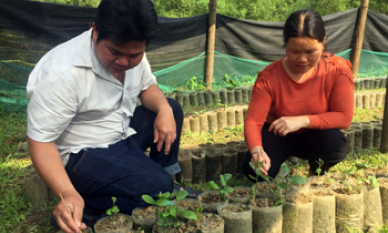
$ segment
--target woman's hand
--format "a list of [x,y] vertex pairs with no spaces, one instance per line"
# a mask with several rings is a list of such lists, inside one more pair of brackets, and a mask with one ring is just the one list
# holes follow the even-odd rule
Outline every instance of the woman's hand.
[[302,128],[306,128],[309,126],[310,122],[309,118],[306,116],[289,116],[285,117],[281,117],[270,124],[268,131],[271,132],[272,130],[275,135],[283,136],[286,136],[288,133],[297,131]]
[[255,166],[258,164],[262,164],[261,168],[261,172],[266,175],[268,175],[268,170],[270,169],[271,165],[271,161],[270,159],[261,146],[255,146],[250,153],[251,153],[252,156],[251,161]]

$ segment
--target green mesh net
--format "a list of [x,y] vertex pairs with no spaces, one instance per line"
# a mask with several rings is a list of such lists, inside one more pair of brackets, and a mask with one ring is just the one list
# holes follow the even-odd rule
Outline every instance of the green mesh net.
[[[25,89],[29,75],[34,65],[20,61],[0,61],[0,106],[8,111],[27,107],[28,102]],[[214,63],[213,86],[214,89],[226,87],[228,85],[240,85],[251,86],[255,80],[257,73],[265,68],[270,63],[243,59],[216,52],[215,53]],[[154,72],[160,88],[165,92],[170,92],[180,89],[203,89],[205,86],[204,80],[206,59],[205,52],[195,57],[163,70]],[[358,77],[358,79],[380,77],[387,77],[388,69],[388,53],[375,52],[363,50],[361,54]],[[348,50],[335,54],[348,60],[351,50]]]

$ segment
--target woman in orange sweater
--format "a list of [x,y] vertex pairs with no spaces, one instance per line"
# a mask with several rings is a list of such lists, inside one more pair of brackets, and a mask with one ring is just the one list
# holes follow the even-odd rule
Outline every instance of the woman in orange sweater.
[[286,56],[266,67],[258,76],[252,91],[252,97],[245,120],[245,139],[249,150],[246,156],[244,164],[244,172],[247,177],[255,174],[248,162],[263,163],[260,171],[274,178],[278,173],[281,165],[290,156],[296,156],[308,160],[310,167],[310,173],[316,174],[319,159],[323,160],[322,173],[345,158],[346,138],[339,129],[348,128],[351,122],[353,114],[354,83],[352,73],[348,63],[342,58],[326,53],[326,36],[324,23],[320,15],[315,11],[307,9],[293,12],[286,21],[283,33]]

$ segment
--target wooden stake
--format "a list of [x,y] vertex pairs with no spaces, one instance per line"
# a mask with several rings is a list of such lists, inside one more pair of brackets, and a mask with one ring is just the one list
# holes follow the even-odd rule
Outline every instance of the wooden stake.
[[210,0],[209,6],[208,23],[208,33],[207,38],[208,36],[207,43],[206,72],[205,81],[207,90],[208,89],[212,89],[213,78],[214,66],[214,58],[215,42],[216,20],[216,10],[217,0]]
[[355,79],[357,78],[359,65],[360,58],[362,47],[364,36],[365,26],[366,22],[369,3],[369,0],[362,0],[361,7],[360,5],[359,11],[357,25],[356,34],[356,38],[354,47],[354,51],[352,53],[352,60],[351,58],[352,68],[353,78]]

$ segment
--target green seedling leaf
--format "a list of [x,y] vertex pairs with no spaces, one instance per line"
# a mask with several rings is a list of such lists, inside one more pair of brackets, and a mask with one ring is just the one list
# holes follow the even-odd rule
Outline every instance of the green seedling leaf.
[[171,195],[171,193],[169,192],[165,192],[167,193],[163,193],[161,196],[167,199],[169,199]]
[[305,178],[299,175],[292,175],[294,176],[290,177],[290,180],[289,180],[291,184],[296,185],[301,185],[305,184],[306,180]]
[[170,214],[169,209],[167,209],[163,212],[161,213],[163,214],[161,214],[163,218],[170,216]]
[[367,169],[367,165],[363,163],[359,163],[359,161],[356,165],[357,170],[360,170]]
[[356,171],[356,167],[354,167],[350,168],[347,172],[347,174],[354,174]]
[[213,181],[209,181],[209,182],[205,184],[205,187],[208,189],[215,190],[219,190],[219,186]]
[[321,168],[317,168],[316,171],[317,174],[321,174],[322,170]]
[[234,188],[228,186],[228,187],[225,188],[225,192],[226,194],[229,193],[233,192]]
[[169,208],[169,211],[172,216],[174,217],[178,216],[175,214],[177,214],[176,209],[174,207],[170,207],[172,208]]
[[282,189],[286,189],[286,187],[287,187],[285,182],[282,182],[278,184],[278,187]]
[[111,208],[110,210],[109,208],[106,212],[106,216],[107,215],[111,216],[112,214]]
[[255,170],[255,173],[258,175],[263,174],[261,171],[261,167],[257,167]]
[[180,227],[180,222],[175,222],[174,224],[174,228],[178,227],[179,225]]
[[113,215],[114,215],[120,212],[119,208],[117,206],[113,206],[112,209],[112,211],[111,211]]
[[213,135],[213,132],[211,131],[206,131],[210,134]]
[[164,217],[163,214],[161,214],[163,213],[158,211],[157,213],[158,217],[158,219],[162,219],[163,221]]
[[155,205],[163,207],[166,206],[171,206],[175,204],[174,202],[164,198],[159,198],[155,203]]
[[176,195],[176,200],[179,201],[185,198],[188,194],[189,193],[185,190],[181,190],[177,192]]
[[226,182],[232,178],[232,175],[228,173],[226,173],[225,175],[224,173],[224,177],[226,181]]
[[196,220],[197,218],[197,216],[195,212],[181,209],[178,209],[179,212],[181,216],[182,216],[188,219],[192,219]]
[[155,205],[155,201],[154,200],[151,196],[147,195],[142,195],[142,199],[147,203],[151,205]]
[[112,207],[106,211],[106,214],[110,216],[113,215],[117,214],[117,212],[118,214],[120,210],[119,209],[117,206],[114,206]]
[[290,173],[290,169],[287,164],[288,163],[284,163],[281,165],[281,169],[284,173],[289,174]]
[[280,199],[276,202],[280,204],[284,203],[285,199],[283,198]]
[[249,162],[250,167],[254,170],[256,169],[256,166],[251,162]]
[[225,186],[226,184],[226,180],[224,176],[225,175],[220,175],[220,177],[221,185]]
[[116,197],[112,197],[113,205],[117,200],[117,198]]
[[329,184],[334,183],[334,179],[330,178],[326,180],[326,184],[327,183]]
[[372,184],[374,188],[377,188],[379,186],[378,179],[377,181],[376,177],[372,176],[368,176],[368,178]]
[[256,177],[255,177],[250,174],[249,173],[249,177],[254,180],[256,180]]

